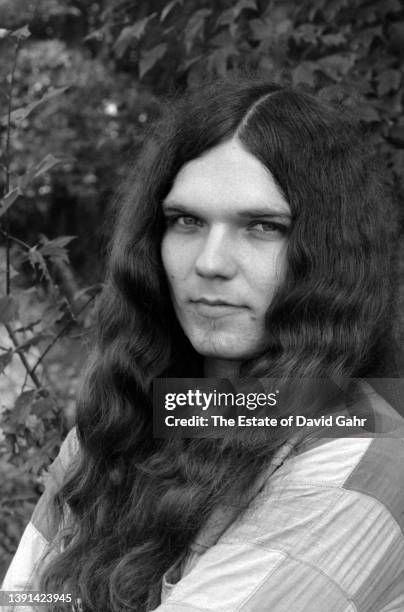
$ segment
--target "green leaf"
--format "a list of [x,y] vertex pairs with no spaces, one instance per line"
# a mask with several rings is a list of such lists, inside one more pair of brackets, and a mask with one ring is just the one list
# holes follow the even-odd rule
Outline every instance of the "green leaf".
[[166,54],[167,47],[167,43],[162,43],[151,49],[143,51],[139,63],[139,77],[141,78]]
[[183,4],[183,0],[173,0],[167,4],[164,8],[161,13],[160,20],[162,22],[166,19],[170,12],[174,9],[176,5],[180,4],[182,6]]
[[23,26],[23,27],[11,32],[10,35],[11,37],[15,38],[20,41],[23,41],[30,37],[31,35],[28,25]]
[[188,21],[185,29],[184,40],[185,44],[186,52],[189,53],[196,39],[203,39],[203,32],[206,20],[212,13],[212,9],[200,9],[194,13]]
[[22,193],[20,189],[21,188],[15,188],[7,193],[0,201],[0,217],[5,214],[5,213],[14,203],[17,199]]
[[14,297],[10,296],[5,296],[0,298],[0,323],[7,324],[14,320],[18,315],[18,302]]
[[[19,108],[15,110],[11,113],[11,121],[16,122],[22,121],[28,118],[34,110],[46,103],[50,100],[66,92],[71,86],[65,86],[63,87],[59,87],[54,89],[50,92],[46,94],[39,100],[33,102],[24,107]],[[3,115],[1,120],[3,124],[8,121],[8,115]]]
[[4,372],[5,368],[11,363],[13,356],[13,350],[11,349],[0,355],[0,374]]
[[126,26],[121,32],[119,36],[114,45],[114,50],[118,58],[124,57],[123,56],[130,45],[135,41],[139,41],[144,35],[149,21],[155,17],[156,13],[154,12],[148,16],[136,22],[130,26]]

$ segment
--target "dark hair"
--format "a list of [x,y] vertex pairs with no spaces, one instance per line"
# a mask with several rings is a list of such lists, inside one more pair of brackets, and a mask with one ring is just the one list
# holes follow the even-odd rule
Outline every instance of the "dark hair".
[[158,591],[162,575],[185,551],[214,508],[231,496],[247,491],[270,459],[280,440],[276,438],[261,444],[221,439],[158,440],[152,437],[151,383],[153,378],[202,376],[201,361],[184,335],[174,315],[161,261],[160,246],[165,227],[160,205],[183,164],[235,135],[271,172],[291,207],[294,222],[288,240],[287,277],[267,312],[270,341],[264,353],[242,365],[243,374],[255,377],[299,377],[324,378],[377,376],[389,369],[394,297],[393,257],[395,236],[394,214],[377,166],[358,124],[341,108],[335,108],[301,92],[260,81],[241,79],[215,82],[170,103],[148,139],[121,192],[109,259],[107,281],[98,308],[97,343],[78,404],[77,429],[81,447],[80,466],[58,495],[59,508],[69,507],[73,521],[65,550],[46,569],[42,586],[49,592],[79,591],[85,611],[146,610],[154,591]]

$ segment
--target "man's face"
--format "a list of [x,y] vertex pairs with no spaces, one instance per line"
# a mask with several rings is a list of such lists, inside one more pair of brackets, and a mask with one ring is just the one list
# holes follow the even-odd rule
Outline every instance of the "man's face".
[[287,235],[291,222],[290,208],[270,173],[259,160],[246,150],[236,138],[219,145],[183,166],[176,177],[174,183],[163,204],[167,226],[162,242],[162,259],[169,285],[175,313],[182,328],[196,351],[203,356],[216,359],[241,360],[252,357],[264,347],[267,339],[265,327],[265,314],[285,274]]

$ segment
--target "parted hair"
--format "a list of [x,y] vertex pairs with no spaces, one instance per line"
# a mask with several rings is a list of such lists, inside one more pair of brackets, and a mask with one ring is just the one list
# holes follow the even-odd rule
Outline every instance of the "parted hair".
[[261,354],[241,364],[242,376],[282,378],[295,377],[325,378],[383,376],[392,368],[392,329],[395,298],[395,216],[381,172],[358,121],[341,107],[332,105],[300,91],[251,78],[220,79],[167,102],[161,116],[150,131],[140,154],[127,171],[127,180],[118,193],[105,287],[98,304],[95,345],[78,399],[76,424],[81,450],[76,468],[55,499],[55,512],[68,513],[63,552],[46,565],[41,584],[46,591],[79,593],[85,612],[147,611],[156,606],[163,573],[188,551],[189,545],[215,508],[231,496],[243,496],[267,464],[281,440],[208,439],[161,440],[152,437],[152,378],[203,376],[201,357],[193,350],[175,317],[159,250],[165,227],[161,204],[182,165],[234,136],[270,171],[291,208],[293,223],[288,237],[286,277],[267,311],[268,343]]

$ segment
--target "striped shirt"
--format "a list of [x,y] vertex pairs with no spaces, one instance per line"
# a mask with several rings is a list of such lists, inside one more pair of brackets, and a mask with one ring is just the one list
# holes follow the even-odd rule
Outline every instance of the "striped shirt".
[[[324,438],[302,443],[301,436],[286,443],[275,456],[267,473],[263,474],[251,494],[251,501],[242,512],[237,506],[219,507],[191,546],[186,558],[178,561],[163,577],[160,602],[155,612],[280,612],[404,612],[404,430],[402,417],[368,385],[364,384],[367,401],[382,433],[372,437]],[[41,560],[58,528],[49,509],[52,496],[60,487],[79,449],[75,430],[72,430],[62,446],[59,455],[50,468],[48,484],[23,535],[2,587],[6,590],[37,589]],[[26,606],[0,609],[17,612],[30,612],[35,609]]]

